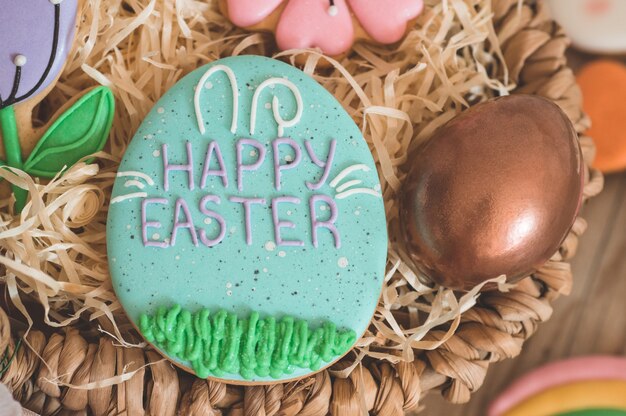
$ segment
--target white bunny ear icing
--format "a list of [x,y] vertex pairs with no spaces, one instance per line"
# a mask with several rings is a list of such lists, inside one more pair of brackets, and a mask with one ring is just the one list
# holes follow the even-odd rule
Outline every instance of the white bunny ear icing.
[[4,384],[0,383],[0,409],[2,409],[2,414],[6,416],[21,416],[24,414],[21,406],[18,402],[14,400],[12,395],[8,389]]
[[295,84],[287,79],[274,77],[266,80],[258,86],[253,96],[251,107],[250,126],[250,134],[254,136],[256,127],[257,110],[259,97],[265,88],[268,87],[272,88],[277,85],[282,85],[288,88],[293,94],[296,101],[296,115],[290,120],[284,120],[280,114],[280,103],[277,96],[273,97],[271,106],[273,115],[275,120],[278,125],[278,136],[283,137],[285,127],[292,127],[299,123],[303,114],[303,101],[301,93]]
[[626,1],[622,0],[548,0],[549,8],[555,20],[561,25],[576,47],[583,50],[594,53],[626,53]]

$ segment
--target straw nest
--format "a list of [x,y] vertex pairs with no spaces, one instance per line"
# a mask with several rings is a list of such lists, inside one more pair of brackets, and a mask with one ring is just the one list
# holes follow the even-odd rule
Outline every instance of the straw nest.
[[[403,42],[390,48],[357,43],[351,54],[323,67],[316,52],[292,51],[279,54],[281,59],[302,64],[303,69],[333,93],[360,126],[378,165],[386,203],[391,239],[384,290],[370,329],[351,353],[331,369],[297,382],[261,387],[236,387],[198,379],[178,371],[154,352],[146,349],[127,321],[112,290],[106,263],[105,226],[110,193],[119,160],[144,116],[160,96],[185,74],[205,63],[226,56],[251,53],[275,55],[272,35],[241,31],[226,21],[212,1],[178,0],[84,0],[77,39],[59,83],[39,108],[41,121],[79,91],[99,83],[113,89],[118,109],[109,144],[94,165],[77,164],[60,178],[42,184],[19,172],[0,170],[2,179],[28,187],[33,200],[19,217],[11,215],[11,200],[0,201],[0,260],[5,301],[0,312],[0,351],[5,352],[1,380],[26,407],[41,414],[127,414],[190,415],[346,415],[357,414],[398,415],[418,408],[421,394],[438,389],[449,401],[464,402],[480,386],[490,363],[516,356],[539,323],[551,317],[551,301],[570,290],[572,279],[567,259],[574,255],[578,238],[587,224],[579,217],[560,249],[542,269],[513,287],[479,295],[477,290],[464,294],[422,284],[406,264],[394,240],[397,223],[397,196],[405,173],[403,166],[409,150],[424,143],[437,128],[467,107],[493,96],[511,93],[539,94],[559,104],[576,126],[587,165],[595,153],[591,139],[583,135],[589,124],[581,109],[580,92],[563,55],[569,41],[547,15],[543,3],[530,0],[427,0],[426,9]],[[597,171],[588,170],[583,194],[586,200],[601,191],[602,177]]]

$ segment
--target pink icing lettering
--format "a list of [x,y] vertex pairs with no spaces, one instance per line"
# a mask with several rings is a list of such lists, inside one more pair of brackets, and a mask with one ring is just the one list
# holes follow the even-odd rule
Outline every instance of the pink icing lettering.
[[278,216],[278,208],[279,204],[283,203],[300,204],[301,200],[297,197],[285,196],[272,198],[272,216],[274,228],[275,241],[278,246],[303,246],[304,242],[297,240],[283,240],[282,238],[280,228],[286,228],[294,229],[297,227],[293,222],[289,221],[280,220]]
[[[186,228],[189,230],[191,237],[194,246],[198,246],[198,240],[196,230],[193,224],[190,212],[187,203],[181,198],[177,198],[175,205],[174,224],[172,232],[171,241],[171,246],[175,246],[178,232],[180,228]],[[184,222],[180,222],[179,219],[181,208],[185,218]]]
[[[281,171],[296,168],[301,161],[302,157],[300,146],[291,138],[277,138],[272,143],[274,158],[275,187],[275,189],[281,190]],[[293,149],[295,157],[293,160],[285,164],[281,164],[279,145],[288,145]]]
[[208,238],[204,229],[200,229],[199,232],[200,241],[208,247],[214,246],[220,243],[223,239],[225,235],[226,227],[225,221],[222,216],[215,212],[206,208],[206,204],[210,202],[213,203],[220,204],[221,202],[220,197],[215,195],[205,195],[201,200],[199,206],[200,212],[210,218],[215,219],[218,223],[220,227],[220,231],[217,237],[213,239]]
[[[216,141],[211,141],[208,146],[207,152],[205,158],[200,187],[201,189],[205,188],[207,180],[209,176],[217,176],[221,178],[224,188],[228,187],[228,179],[222,154],[219,145]],[[211,159],[214,153],[220,169],[214,170],[210,170]]]
[[[256,140],[242,138],[237,141],[236,147],[237,153],[237,185],[239,191],[243,191],[243,171],[256,171],[262,164],[266,154],[266,150],[264,146]],[[243,163],[243,149],[245,145],[254,147],[258,152],[258,158],[253,164],[247,165]]]
[[240,203],[243,205],[244,211],[245,226],[246,236],[246,241],[247,245],[252,245],[251,216],[251,208],[252,204],[264,204],[266,203],[265,199],[261,198],[253,198],[237,197],[233,196],[228,198],[231,202]]
[[146,247],[152,246],[153,247],[165,248],[168,247],[168,243],[163,241],[151,241],[148,237],[148,228],[161,228],[162,226],[160,222],[156,221],[147,221],[147,216],[146,212],[149,204],[167,204],[168,200],[164,198],[144,198],[141,203],[141,217],[142,237],[143,245]]
[[193,160],[191,143],[187,141],[186,145],[187,159],[187,164],[174,165],[169,163],[168,159],[167,150],[168,149],[167,144],[162,144],[162,153],[164,172],[164,176],[163,180],[164,188],[167,192],[169,189],[169,171],[186,171],[188,174],[188,186],[189,190],[194,190],[193,165]]
[[[309,203],[311,221],[312,241],[315,248],[318,248],[318,228],[325,228],[330,231],[334,238],[336,248],[341,248],[341,241],[339,232],[335,225],[338,215],[337,207],[335,201],[327,195],[314,195],[310,198]],[[330,209],[330,217],[326,220],[322,221],[317,218],[316,207],[317,202],[325,202]]]
[[322,187],[325,183],[331,171],[336,149],[337,142],[334,138],[330,143],[329,150],[327,155],[325,161],[320,160],[316,155],[309,141],[305,139],[305,147],[307,152],[313,163],[319,167],[324,169],[322,176],[317,183],[306,182],[307,187],[312,190],[316,190]]

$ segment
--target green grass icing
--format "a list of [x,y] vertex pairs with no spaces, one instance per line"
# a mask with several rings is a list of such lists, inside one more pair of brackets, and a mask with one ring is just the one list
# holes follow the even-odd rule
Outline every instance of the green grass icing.
[[176,305],[170,308],[159,307],[155,316],[140,315],[139,328],[146,339],[172,356],[190,362],[198,377],[205,378],[211,375],[220,377],[227,373],[238,373],[245,379],[251,379],[255,377],[267,377],[278,378],[292,372],[295,367],[311,369],[315,371],[350,349],[356,340],[356,333],[351,330],[338,330],[333,323],[327,322],[317,329],[311,329],[306,321],[287,316],[278,320],[271,316],[261,319],[259,313],[253,311],[247,319],[239,319],[237,315],[221,310],[213,315],[206,309],[201,309],[194,314]]

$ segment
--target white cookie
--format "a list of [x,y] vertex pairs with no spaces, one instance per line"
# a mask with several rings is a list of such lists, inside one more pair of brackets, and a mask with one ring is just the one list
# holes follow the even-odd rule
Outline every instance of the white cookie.
[[626,0],[548,0],[548,4],[554,18],[564,29],[576,47],[589,52],[602,53],[626,53]]

